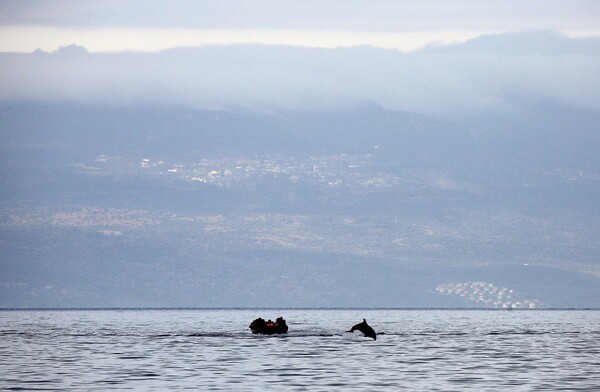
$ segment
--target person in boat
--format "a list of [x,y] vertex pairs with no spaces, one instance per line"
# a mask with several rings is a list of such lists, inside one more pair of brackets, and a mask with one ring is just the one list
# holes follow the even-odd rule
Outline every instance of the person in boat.
[[279,317],[276,319],[276,323],[282,331],[282,333],[287,333],[288,329],[288,327],[285,320],[281,317]]
[[265,321],[263,318],[258,318],[251,323],[249,327],[254,334],[278,334],[287,333],[288,327],[285,321],[282,317],[278,317],[274,323],[272,320]]

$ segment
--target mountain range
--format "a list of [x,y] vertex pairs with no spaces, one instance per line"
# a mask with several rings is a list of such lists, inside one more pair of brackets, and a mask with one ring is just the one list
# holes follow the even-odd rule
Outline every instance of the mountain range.
[[[52,53],[0,54],[2,97],[0,105],[0,307],[523,307],[525,303],[543,307],[599,307],[600,295],[598,260],[600,173],[600,110],[596,98],[598,40],[570,39],[543,31],[518,35],[484,36],[463,44],[427,48],[413,55],[372,48],[315,49],[245,45],[178,49],[157,53],[94,54],[75,46]],[[480,286],[512,295],[484,301]],[[471,287],[468,297],[447,288]]]

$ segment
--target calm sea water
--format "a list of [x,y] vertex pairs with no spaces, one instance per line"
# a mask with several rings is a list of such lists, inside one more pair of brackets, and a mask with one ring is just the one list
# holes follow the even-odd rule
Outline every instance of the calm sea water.
[[[320,391],[343,390],[380,391],[400,390],[524,390],[596,390],[600,384],[600,311],[334,310],[257,310],[113,310],[51,311],[0,311],[0,390],[177,390],[181,389],[250,391],[267,389]],[[258,316],[274,319],[280,315],[287,319],[290,331],[286,336],[254,336],[248,329],[248,324]],[[379,334],[377,341],[343,332],[364,318]]]

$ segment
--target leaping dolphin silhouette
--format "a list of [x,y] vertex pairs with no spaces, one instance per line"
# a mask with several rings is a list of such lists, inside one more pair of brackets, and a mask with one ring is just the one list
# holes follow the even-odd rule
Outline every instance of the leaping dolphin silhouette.
[[357,330],[363,333],[366,337],[370,337],[376,340],[376,334],[374,330],[367,323],[365,319],[360,323],[355,325],[348,331],[346,332],[353,332]]

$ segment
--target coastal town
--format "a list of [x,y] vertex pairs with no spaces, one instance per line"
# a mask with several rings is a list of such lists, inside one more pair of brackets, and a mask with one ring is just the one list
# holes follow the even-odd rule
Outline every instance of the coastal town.
[[372,154],[358,155],[347,154],[311,155],[275,155],[248,157],[203,158],[183,162],[174,162],[165,158],[143,157],[138,160],[131,158],[100,155],[92,162],[71,165],[75,170],[88,174],[99,175],[130,174],[158,178],[168,181],[178,181],[194,184],[209,184],[219,187],[235,187],[249,182],[269,179],[284,180],[291,183],[316,184],[332,188],[344,188],[353,187],[364,190],[375,188],[388,188],[414,182],[415,178],[400,177],[375,168],[375,163]]

